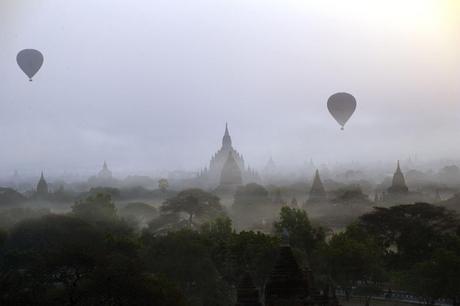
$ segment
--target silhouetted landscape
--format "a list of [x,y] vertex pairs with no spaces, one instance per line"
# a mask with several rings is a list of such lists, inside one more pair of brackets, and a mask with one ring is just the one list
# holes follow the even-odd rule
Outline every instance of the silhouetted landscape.
[[353,0],[179,1],[111,0],[25,1],[1,0],[0,9],[0,305],[227,306],[460,306],[460,73],[460,4],[453,0],[409,0],[371,1]]

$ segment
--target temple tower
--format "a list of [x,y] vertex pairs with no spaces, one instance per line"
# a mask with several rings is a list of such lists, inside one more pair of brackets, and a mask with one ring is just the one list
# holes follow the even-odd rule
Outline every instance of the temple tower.
[[221,192],[232,192],[236,191],[237,187],[243,184],[242,172],[238,165],[238,164],[234,157],[231,151],[228,153],[228,157],[222,169],[220,179],[220,183],[216,191]]
[[312,305],[313,302],[309,293],[310,284],[309,284],[305,274],[300,268],[294,256],[291,248],[289,244],[289,239],[287,235],[283,234],[283,241],[279,251],[279,255],[274,268],[265,286],[265,306],[299,306]]
[[397,168],[393,176],[392,185],[387,189],[388,193],[393,194],[407,194],[409,191],[405,180],[404,175],[401,170],[399,160],[397,163]]
[[232,150],[232,142],[231,137],[229,133],[228,126],[228,125],[226,122],[224,137],[223,135],[222,144],[222,149],[227,150]]
[[48,185],[44,177],[44,176],[43,172],[41,172],[41,176],[37,185],[36,190],[36,195],[40,197],[44,197],[48,196],[49,192]]
[[245,166],[245,162],[243,157],[233,146],[232,139],[229,132],[228,124],[226,124],[224,134],[222,138],[222,145],[218,151],[213,155],[210,161],[209,166],[206,170],[199,173],[197,177],[199,183],[203,188],[212,189],[218,187],[221,182],[224,167],[227,162],[230,152],[237,165],[241,174],[242,181],[246,184],[254,182],[259,182],[260,180],[258,173],[249,167]]
[[107,163],[106,164],[105,160],[102,168],[99,172],[97,176],[99,180],[100,179],[103,180],[112,179],[112,173],[109,169]]
[[312,186],[310,190],[309,196],[308,203],[319,203],[327,201],[327,194],[320,177],[319,170],[316,170]]

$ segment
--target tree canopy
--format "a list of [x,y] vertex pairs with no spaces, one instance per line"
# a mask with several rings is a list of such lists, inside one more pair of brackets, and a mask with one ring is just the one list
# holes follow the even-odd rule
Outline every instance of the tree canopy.
[[183,213],[187,215],[189,229],[195,226],[194,222],[199,221],[205,220],[216,217],[223,214],[224,212],[223,208],[220,203],[220,199],[216,196],[200,189],[189,189],[181,192],[174,197],[166,200],[161,207],[161,211],[165,213],[173,213],[178,214]]

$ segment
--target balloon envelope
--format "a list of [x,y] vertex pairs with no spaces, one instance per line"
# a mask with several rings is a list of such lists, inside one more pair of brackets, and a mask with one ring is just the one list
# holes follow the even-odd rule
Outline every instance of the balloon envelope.
[[32,49],[26,49],[19,52],[17,56],[17,63],[24,73],[28,76],[30,81],[32,81],[32,77],[39,71],[43,64],[44,60],[42,53],[36,50]]
[[328,109],[331,114],[334,118],[343,128],[346,123],[350,118],[354,112],[356,108],[357,103],[355,98],[351,94],[345,93],[336,93],[329,98],[327,104]]

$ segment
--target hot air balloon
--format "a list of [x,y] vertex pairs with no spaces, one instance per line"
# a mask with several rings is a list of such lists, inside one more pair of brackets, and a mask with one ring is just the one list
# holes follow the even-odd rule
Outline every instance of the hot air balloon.
[[33,76],[40,70],[44,61],[44,58],[41,52],[33,49],[26,49],[19,52],[17,56],[17,62],[19,66],[25,74],[29,77],[29,81],[32,81]]
[[334,118],[340,125],[342,131],[346,123],[350,118],[354,112],[356,108],[357,103],[355,98],[351,94],[345,93],[336,93],[329,98],[327,104],[328,109],[331,114]]

